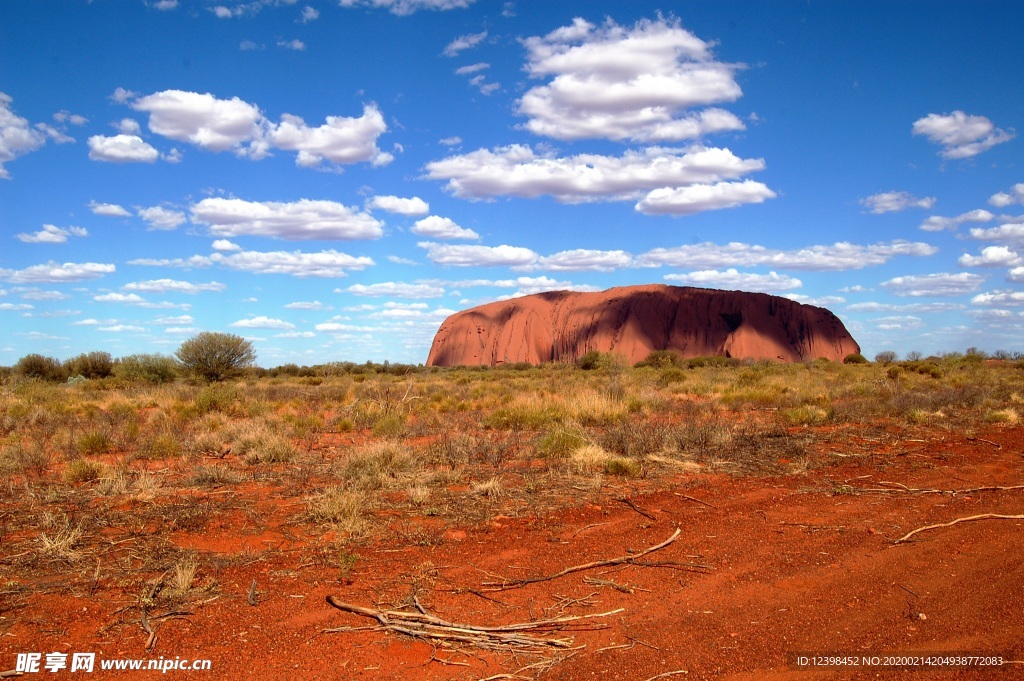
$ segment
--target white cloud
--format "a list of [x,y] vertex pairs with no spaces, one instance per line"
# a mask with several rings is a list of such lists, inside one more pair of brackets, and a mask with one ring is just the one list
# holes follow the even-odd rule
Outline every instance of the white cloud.
[[240,42],[239,47],[240,51],[256,51],[265,49],[265,46],[262,45],[251,40],[244,40]]
[[278,47],[294,51],[305,51],[306,45],[304,42],[298,39],[292,39],[294,40],[287,41],[281,40],[277,42]]
[[989,198],[989,204],[998,207],[1006,207],[1015,204],[1024,204],[1024,183],[1017,183],[1011,188],[1009,192],[1000,192],[993,195]]
[[909,331],[919,329],[923,327],[924,323],[922,319],[918,317],[908,315],[906,316],[891,316],[878,318],[871,320],[873,325],[880,330],[902,330]]
[[96,331],[113,333],[144,332],[147,330],[143,327],[136,326],[132,325],[118,324],[112,326],[102,327],[98,327]]
[[519,101],[519,113],[530,118],[524,126],[533,133],[562,140],[596,138],[650,142],[689,139],[715,132],[744,129],[743,123],[732,113],[718,108],[690,111],[695,107],[738,100],[742,93],[733,76],[739,66],[713,60],[711,46],[681,27],[677,19],[642,20],[629,29],[609,20],[600,28],[578,17],[570,26],[560,28],[542,37],[532,37],[522,41],[528,51],[527,72],[535,78],[552,78],[547,84],[529,89]]
[[967,222],[976,223],[988,222],[994,219],[995,215],[988,211],[983,209],[976,209],[954,217],[930,216],[918,227],[924,231],[932,231],[955,230],[962,224]]
[[259,316],[251,318],[237,321],[229,325],[230,327],[257,329],[277,329],[282,330],[295,328],[294,324],[279,319],[275,319],[264,316]]
[[970,231],[970,236],[975,239],[985,241],[1006,241],[1024,246],[1024,222],[1018,223],[1006,223],[993,228],[984,229],[982,228],[972,228]]
[[87,229],[72,226],[66,229],[49,224],[44,224],[42,230],[34,233],[20,233],[16,235],[17,239],[25,243],[45,243],[54,244],[67,242],[69,236],[84,237],[88,235]]
[[463,141],[461,137],[457,136],[449,136],[451,137],[442,138],[439,142],[440,144],[451,147],[460,145]]
[[186,221],[186,215],[182,212],[173,210],[158,206],[138,209],[137,215],[149,224],[148,230],[171,230],[175,229]]
[[791,290],[802,286],[801,280],[772,271],[767,274],[742,273],[733,268],[724,271],[714,270],[704,270],[683,274],[669,274],[664,276],[665,280],[692,286],[740,290],[772,293]]
[[368,209],[380,209],[390,213],[398,214],[408,216],[426,215],[429,211],[429,204],[418,197],[404,198],[391,195],[386,195],[382,196],[374,196],[367,204]]
[[905,191],[891,191],[875,194],[860,200],[861,204],[868,208],[872,214],[882,214],[892,212],[900,212],[910,208],[932,209],[936,202],[936,197],[919,198]]
[[1016,252],[1005,246],[990,246],[982,249],[980,256],[975,256],[968,254],[962,255],[958,260],[958,264],[967,267],[976,267],[980,266],[991,267],[1011,267],[1021,264],[1022,259]]
[[445,289],[439,286],[428,284],[413,284],[401,282],[383,282],[369,285],[356,284],[348,287],[345,291],[360,296],[380,297],[387,296],[415,299],[434,298],[444,295]]
[[0,304],[0,311],[24,311],[34,309],[34,306],[29,304],[1,303]]
[[193,324],[195,320],[191,315],[186,314],[172,317],[160,317],[152,321],[153,324],[168,326],[176,326]]
[[288,309],[292,309],[312,311],[330,309],[330,307],[325,305],[319,301],[311,301],[307,302],[299,301],[300,302],[295,302],[284,305],[284,308]]
[[444,56],[452,57],[456,56],[461,52],[477,45],[487,37],[488,33],[486,30],[479,33],[462,35],[450,42],[445,48],[443,52]]
[[226,289],[226,285],[218,282],[196,283],[165,278],[138,282],[131,282],[123,286],[123,290],[157,293],[175,292],[189,294],[197,294],[201,292],[218,292]]
[[119,133],[125,135],[137,135],[141,133],[141,128],[138,122],[130,118],[124,118],[115,125]]
[[390,262],[395,264],[406,265],[417,265],[418,263],[410,259],[404,258],[397,256],[393,255],[389,255],[385,258]]
[[420,10],[431,10],[440,11],[467,8],[477,0],[339,0],[339,4],[343,7],[361,7],[384,8],[398,16],[405,16],[410,15]]
[[118,86],[110,97],[111,100],[117,103],[122,104],[126,103],[138,96],[138,93]]
[[100,135],[91,136],[88,140],[89,152],[89,158],[93,160],[115,163],[124,163],[137,162],[154,163],[159,157],[159,152],[153,147],[136,135],[119,134],[111,137]]
[[270,202],[252,202],[239,199],[207,198],[191,206],[191,218],[194,223],[210,225],[210,232],[216,236],[232,237],[244,235],[263,236],[289,240],[346,240],[379,238],[383,233],[382,224],[367,213],[359,213],[339,203],[328,201],[303,199],[292,203]]
[[100,294],[93,297],[96,302],[118,303],[127,304],[141,304],[147,302],[144,298],[135,293],[127,294],[112,292],[105,294]]
[[376,263],[370,258],[365,256],[355,257],[332,249],[318,252],[285,251],[267,252],[245,251],[228,255],[217,253],[209,257],[209,260],[235,270],[252,272],[258,274],[285,274],[301,278],[310,277],[325,277],[329,278],[346,276],[347,270],[361,270]]
[[963,309],[964,305],[956,303],[943,302],[925,303],[897,304],[869,302],[848,305],[845,310],[853,312],[894,312],[917,313],[933,313],[954,311]]
[[914,135],[924,135],[932,142],[940,145],[944,148],[938,153],[945,159],[959,159],[972,157],[1015,137],[1015,133],[1012,129],[1008,132],[995,127],[989,119],[983,116],[969,115],[958,109],[951,114],[931,114],[914,122],[912,131]]
[[840,296],[821,296],[815,297],[792,293],[782,295],[786,298],[802,304],[810,305],[820,307],[829,307],[846,302],[846,299]]
[[590,249],[574,249],[556,253],[539,259],[535,268],[552,271],[592,271],[609,272],[630,266],[633,259],[629,253],[621,250],[606,251]]
[[303,8],[301,15],[301,23],[308,23],[317,20],[320,16],[320,12],[316,9],[310,6],[307,6]]
[[531,250],[526,248],[503,245],[493,247],[478,245],[455,245],[426,242],[420,242],[416,245],[427,250],[427,258],[436,264],[456,266],[507,266],[515,268],[523,268],[534,264],[539,258],[538,254]]
[[88,205],[93,214],[112,217],[130,217],[131,213],[120,205],[107,203],[99,203],[95,201],[91,201]]
[[313,338],[317,335],[313,332],[309,331],[298,332],[300,331],[290,331],[286,332],[274,334],[274,338]]
[[469,75],[490,68],[490,64],[481,62],[470,65],[466,65],[455,70],[456,75]]
[[736,242],[723,245],[708,242],[669,248],[656,248],[636,258],[635,263],[640,266],[658,266],[665,265],[683,268],[704,268],[765,266],[812,271],[834,271],[853,270],[884,264],[897,255],[924,256],[933,255],[938,249],[926,243],[897,240],[867,245],[862,245],[840,242],[830,245],[816,245],[794,250],[769,249],[763,246]]
[[260,159],[267,151],[258,142],[262,137],[265,120],[259,108],[236,97],[229,100],[219,99],[208,93],[203,94],[178,90],[166,90],[137,99],[132,105],[135,110],[149,112],[149,127],[151,131],[168,138],[191,143],[211,151],[224,151],[234,149],[237,153]]
[[[695,146],[685,150],[654,147],[638,151],[628,151],[619,157],[588,154],[566,157],[537,153],[525,145],[513,145],[493,150],[484,149],[428,163],[426,167],[429,179],[448,180],[446,189],[461,198],[483,199],[507,195],[531,199],[546,194],[566,203],[639,199],[652,190],[664,191],[699,184],[715,184],[723,180],[734,179],[764,168],[764,161],[759,159],[741,159],[727,149]],[[756,200],[764,200],[764,191],[758,190]]]
[[368,105],[364,107],[363,115],[357,118],[334,116],[328,116],[324,125],[317,127],[310,127],[298,116],[283,114],[281,123],[271,128],[267,137],[277,148],[299,152],[295,163],[302,167],[314,167],[320,165],[325,158],[335,164],[348,164],[366,161],[376,161],[387,155],[380,151],[376,144],[378,137],[388,129],[380,112],[375,106]]
[[1011,282],[1018,283],[1024,283],[1024,266],[1019,266],[1011,269],[1007,275],[1007,280]]
[[12,283],[56,283],[75,282],[96,279],[116,271],[115,265],[111,264],[91,263],[70,263],[58,264],[51,261],[45,264],[36,265],[20,270],[0,269],[0,277]]
[[894,278],[879,284],[894,295],[916,297],[929,296],[950,296],[963,295],[977,290],[986,279],[982,276],[970,273],[939,273],[935,274],[903,276]]
[[215,251],[228,252],[240,251],[243,249],[237,244],[225,239],[219,239],[212,242],[212,247]]
[[163,11],[168,11],[173,10],[177,8],[179,4],[178,0],[158,0],[151,5],[151,6],[158,10]]
[[432,215],[416,222],[411,229],[412,233],[425,237],[441,239],[479,239],[480,235],[470,229],[462,227],[449,218]]
[[71,296],[62,292],[52,290],[46,291],[35,288],[16,288],[15,291],[17,291],[22,299],[42,301],[45,300],[64,300]]
[[977,305],[1024,305],[1024,291],[1001,290],[997,290],[976,295],[972,298],[971,303]]
[[776,194],[762,183],[751,180],[740,182],[720,182],[712,185],[706,184],[696,184],[684,187],[655,189],[635,206],[637,211],[648,214],[688,215],[709,210],[735,207],[746,204],[761,203],[767,199],[775,198]]
[[18,157],[41,148],[46,143],[46,135],[40,131],[33,128],[26,119],[16,115],[11,108],[12,98],[5,93],[0,92],[0,179],[9,179],[10,175],[3,165]]

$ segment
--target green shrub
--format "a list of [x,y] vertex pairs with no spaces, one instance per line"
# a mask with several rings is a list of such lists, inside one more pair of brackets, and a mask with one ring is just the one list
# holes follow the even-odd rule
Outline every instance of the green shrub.
[[174,381],[178,374],[178,364],[172,357],[158,354],[136,354],[121,358],[113,365],[113,375],[122,380],[133,382],[146,382],[154,384],[168,383]]
[[255,350],[251,342],[237,335],[214,332],[202,332],[182,344],[175,354],[182,368],[189,373],[209,381],[220,381],[240,374],[243,369],[253,366],[256,358]]
[[70,376],[81,376],[87,379],[94,379],[105,378],[113,374],[113,360],[110,354],[106,352],[92,352],[81,354],[65,362],[65,367]]
[[862,354],[858,353],[851,353],[846,356],[843,360],[844,364],[865,364],[869,362]]
[[85,455],[98,455],[107,453],[111,450],[112,443],[110,439],[105,433],[95,431],[84,434],[80,437],[76,443],[78,452]]
[[636,477],[640,475],[642,471],[642,467],[639,461],[625,457],[617,456],[610,457],[605,465],[605,471],[607,474],[621,477]]
[[682,366],[684,362],[678,354],[670,350],[655,350],[648,354],[646,358],[634,366],[639,367],[649,367],[662,369]]
[[68,372],[57,359],[34,353],[21,357],[14,367],[14,373],[22,377],[59,382],[65,381],[68,377]]
[[84,459],[78,459],[69,463],[64,473],[64,479],[69,482],[73,483],[93,481],[98,479],[104,475],[107,467],[101,463]]

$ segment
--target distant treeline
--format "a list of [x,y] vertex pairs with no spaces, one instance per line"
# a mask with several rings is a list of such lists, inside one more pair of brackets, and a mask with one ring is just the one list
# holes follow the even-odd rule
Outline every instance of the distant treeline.
[[[156,384],[172,382],[192,375],[175,356],[159,354],[136,354],[115,358],[106,352],[94,351],[63,360],[34,353],[22,357],[12,367],[0,367],[0,382],[15,379],[34,379],[53,382],[76,382],[86,380],[105,379]],[[285,364],[271,368],[249,366],[240,371],[238,375],[251,378],[275,377],[312,378],[380,374],[398,376],[419,373],[447,371],[522,371],[539,368],[527,362],[506,363],[495,366],[474,366],[447,368],[427,367],[422,364],[337,361],[312,365]],[[907,369],[921,371],[928,366],[989,360],[1024,361],[1024,353],[1000,350],[990,353],[972,347],[963,352],[950,352],[926,357],[918,352],[908,352],[900,363],[899,355],[891,350],[875,354],[874,363],[884,365],[901,363]],[[685,359],[670,351],[654,351],[634,367],[691,369],[714,366],[724,367],[750,364],[753,362],[720,356],[701,357]],[[624,360],[619,355],[590,351],[569,365],[582,370],[604,370],[626,367]],[[869,363],[868,359],[858,353],[844,358],[847,364]],[[564,367],[566,362],[554,363]]]

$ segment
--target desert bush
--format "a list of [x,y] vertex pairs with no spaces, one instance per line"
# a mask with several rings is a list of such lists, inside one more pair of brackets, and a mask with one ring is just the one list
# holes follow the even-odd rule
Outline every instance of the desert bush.
[[75,444],[78,452],[84,455],[95,455],[106,454],[111,450],[112,442],[109,436],[105,433],[96,431],[92,431],[84,434],[78,438]]
[[110,354],[106,352],[95,351],[88,353],[83,353],[65,362],[65,368],[70,376],[81,376],[87,379],[99,379],[113,375],[113,360]]
[[69,463],[66,468],[63,476],[65,480],[72,483],[87,482],[100,479],[106,473],[107,467],[101,463],[84,459],[78,459]]
[[242,474],[226,466],[210,464],[197,466],[188,480],[187,486],[210,487],[216,487],[243,482],[246,478]]
[[565,458],[571,455],[573,451],[580,448],[589,443],[589,439],[584,431],[578,425],[570,424],[569,425],[556,427],[542,435],[535,444],[535,451],[540,457],[549,458]]
[[639,457],[660,452],[669,442],[670,433],[664,425],[644,420],[627,420],[610,427],[599,438],[599,444],[608,451],[625,455],[629,457]]
[[139,455],[145,458],[152,459],[166,459],[178,457],[182,454],[183,449],[180,441],[178,437],[169,433],[163,433],[147,439],[142,442],[138,450]]
[[256,354],[252,343],[237,335],[214,332],[202,332],[182,344],[175,353],[177,360],[185,371],[208,381],[221,381],[241,374],[243,370],[255,364]]
[[387,441],[373,443],[354,451],[342,466],[342,476],[354,489],[375,490],[386,489],[410,479],[420,465],[407,447],[399,442]]
[[660,369],[664,369],[674,367],[681,367],[684,363],[681,357],[676,353],[670,350],[655,350],[648,354],[646,358],[635,365],[636,368],[648,367]]
[[858,353],[849,353],[843,360],[843,364],[865,364],[869,362],[862,354]]
[[67,371],[58,359],[34,353],[20,358],[13,368],[16,375],[27,378],[59,382],[66,380],[68,376]]
[[321,492],[306,499],[307,511],[310,518],[315,522],[334,524],[339,530],[355,535],[363,534],[368,524],[368,515],[372,508],[371,498],[363,491],[348,489],[341,486],[331,486]]
[[885,365],[893,363],[897,358],[897,353],[893,351],[883,351],[876,354],[874,360],[877,363]]
[[157,384],[173,382],[177,378],[178,372],[178,363],[171,357],[159,354],[134,354],[119,359],[115,362],[112,370],[115,377],[124,381]]
[[613,456],[605,463],[605,472],[610,475],[621,477],[638,477],[642,472],[642,466],[640,462],[631,458],[620,456]]

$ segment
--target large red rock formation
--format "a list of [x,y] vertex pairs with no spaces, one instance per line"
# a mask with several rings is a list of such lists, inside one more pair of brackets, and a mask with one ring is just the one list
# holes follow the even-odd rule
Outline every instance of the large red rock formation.
[[632,365],[646,358],[654,350],[672,350],[684,358],[718,355],[742,359],[796,361],[823,358],[838,361],[861,350],[840,320],[828,310],[765,294],[658,285],[613,288],[603,292],[585,293],[564,291],[548,292],[479,306],[455,314],[444,320],[435,337],[426,363],[431,366],[486,365],[521,362],[573,361],[590,350],[617,353]]

